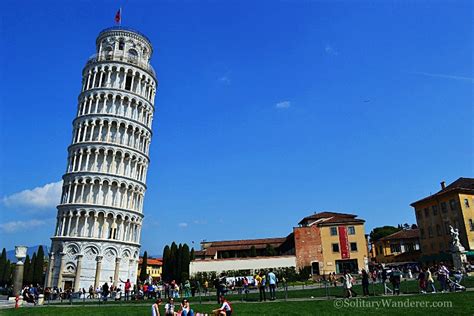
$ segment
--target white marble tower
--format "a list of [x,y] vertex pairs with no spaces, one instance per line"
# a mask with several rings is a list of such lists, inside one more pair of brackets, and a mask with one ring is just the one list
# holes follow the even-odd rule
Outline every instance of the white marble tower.
[[72,142],[68,149],[68,162],[66,172],[63,177],[63,187],[61,200],[58,206],[57,223],[52,242],[49,265],[46,278],[46,286],[57,286],[63,289],[72,288],[76,291],[82,288],[97,287],[105,282],[118,284],[119,280],[131,279],[132,284],[136,282],[143,214],[143,204],[146,187],[146,178],[149,161],[149,150],[152,133],[151,129],[154,110],[154,99],[157,87],[155,72],[150,64],[152,46],[147,37],[136,31],[121,27],[114,27],[101,31],[96,41],[96,54],[89,59],[82,72],[82,90],[78,98],[77,116],[74,120]]

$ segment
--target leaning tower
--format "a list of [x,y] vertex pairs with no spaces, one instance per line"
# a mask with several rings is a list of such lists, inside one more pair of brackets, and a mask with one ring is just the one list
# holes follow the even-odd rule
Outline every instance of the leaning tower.
[[149,150],[152,133],[151,128],[154,110],[154,100],[157,84],[156,75],[150,64],[152,49],[149,39],[139,32],[121,27],[114,27],[101,31],[96,40],[96,53],[87,62],[82,73],[82,89],[78,99],[77,115],[73,122],[72,144],[68,147],[68,163],[63,179],[62,195],[58,210],[56,227],[52,241],[46,286],[56,286],[63,289],[71,288],[76,291],[82,288],[96,287],[106,282],[117,285],[122,280],[130,279],[133,284],[136,280],[140,245],[140,235],[143,217],[143,204],[146,187],[146,178],[149,161]]

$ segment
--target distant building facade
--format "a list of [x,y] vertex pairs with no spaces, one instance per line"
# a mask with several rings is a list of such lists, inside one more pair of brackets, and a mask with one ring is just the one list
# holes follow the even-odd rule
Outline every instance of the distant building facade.
[[392,234],[379,239],[373,245],[373,249],[375,253],[375,261],[378,263],[391,263],[414,262],[419,261],[421,253],[420,248],[419,233],[419,229],[408,229],[404,230],[401,230]]
[[415,211],[416,218],[420,233],[420,238],[422,255],[421,260],[431,262],[451,259],[450,250],[451,237],[450,232],[450,225],[459,230],[460,243],[473,255],[474,245],[474,178],[460,178],[447,186],[441,181],[441,190],[434,194],[421,199],[411,204]]
[[288,236],[280,238],[203,242],[201,251],[195,251],[195,260],[191,261],[189,274],[193,275],[199,272],[220,272],[228,270],[244,270],[250,273],[261,269],[274,268],[294,267],[298,270],[310,266],[313,275],[321,275],[333,272],[341,273],[346,269],[353,272],[366,268],[368,261],[367,245],[364,226],[364,220],[358,219],[356,215],[331,212],[322,212],[303,218]]
[[[147,258],[147,266],[146,271],[148,276],[152,278],[155,281],[161,280],[163,262],[162,259],[156,258]],[[140,275],[142,267],[143,260],[143,256],[139,258],[138,269],[138,274],[136,275]]]

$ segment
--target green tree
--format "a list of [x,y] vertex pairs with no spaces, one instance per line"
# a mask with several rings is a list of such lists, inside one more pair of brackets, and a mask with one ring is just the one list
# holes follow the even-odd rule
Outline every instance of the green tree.
[[394,233],[401,230],[403,226],[399,225],[399,227],[389,226],[377,227],[373,229],[370,233],[370,238],[371,242],[375,242],[379,240],[379,239]]
[[28,279],[31,267],[31,261],[29,255],[27,255],[24,261],[24,271],[23,284],[27,284],[29,283],[29,279]]
[[34,285],[39,284],[43,284],[44,280],[44,251],[42,246],[39,246],[36,258],[36,260],[34,264],[34,272],[32,281]]
[[5,283],[5,271],[7,268],[7,263],[6,250],[4,247],[0,256],[0,286],[3,286]]
[[183,248],[181,242],[178,247],[176,262],[177,268],[176,267],[176,272],[174,278],[175,278],[177,282],[181,283],[182,282],[181,278],[182,268],[182,259],[181,261]]
[[163,253],[163,259],[162,274],[162,278],[167,281],[171,280],[170,279],[170,248],[167,244],[164,248]]
[[190,253],[189,246],[185,243],[182,248],[181,256],[180,261],[181,259],[181,266],[180,277],[182,282],[186,281],[189,277],[189,270],[190,258]]
[[276,251],[272,245],[268,244],[266,245],[265,254],[267,256],[274,256],[276,255]]
[[147,260],[148,258],[147,251],[145,251],[143,256],[142,259],[141,269],[139,277],[140,281],[142,281],[142,282],[146,280],[148,276],[147,273]]
[[33,280],[35,272],[35,268],[37,256],[36,252],[34,252],[32,257],[31,260],[28,272],[28,274],[25,274],[25,279],[24,277],[25,282],[24,283],[29,285],[33,283]]
[[251,246],[250,251],[250,257],[256,257],[257,255],[256,247],[255,246]]
[[176,280],[177,272],[177,264],[178,252],[178,248],[175,242],[174,241],[171,245],[170,250],[170,280]]
[[190,259],[191,261],[195,259],[195,251],[193,246],[191,249],[190,255]]

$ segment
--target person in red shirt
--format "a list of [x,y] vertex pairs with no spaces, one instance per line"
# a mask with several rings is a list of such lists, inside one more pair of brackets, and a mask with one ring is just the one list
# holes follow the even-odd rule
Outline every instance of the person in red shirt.
[[125,282],[120,279],[120,282],[125,283],[125,288],[124,286],[125,294],[125,300],[129,300],[129,297],[131,289],[131,283],[129,279],[128,278]]

